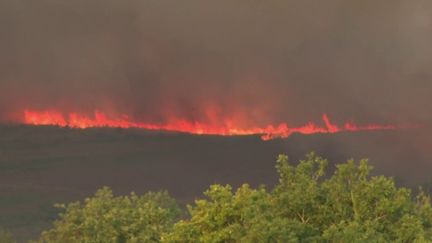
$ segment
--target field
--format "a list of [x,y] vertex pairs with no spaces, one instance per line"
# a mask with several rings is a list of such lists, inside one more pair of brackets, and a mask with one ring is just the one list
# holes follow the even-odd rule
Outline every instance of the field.
[[[168,190],[170,194],[182,203],[189,203],[201,196],[203,191],[212,183],[230,184],[237,186],[243,183],[249,183],[254,186],[265,184],[271,187],[277,179],[274,167],[277,154],[286,153],[295,162],[310,150],[330,159],[332,163],[342,162],[350,158],[370,158],[370,163],[375,166],[375,173],[394,177],[399,184],[415,187],[419,185],[427,185],[431,178],[429,172],[432,166],[431,154],[427,152],[427,146],[430,142],[430,137],[415,130],[350,133],[344,133],[333,135],[316,135],[312,136],[294,135],[284,140],[263,141],[257,136],[222,137],[216,136],[204,136],[119,129],[97,129],[79,130],[63,128],[2,125],[0,131],[0,227],[10,229],[20,241],[34,238],[55,219],[57,211],[51,206],[55,203],[80,200],[91,195],[101,186],[110,186],[116,194],[124,194],[134,191],[138,193],[149,191]],[[424,144],[424,150],[417,144]]]

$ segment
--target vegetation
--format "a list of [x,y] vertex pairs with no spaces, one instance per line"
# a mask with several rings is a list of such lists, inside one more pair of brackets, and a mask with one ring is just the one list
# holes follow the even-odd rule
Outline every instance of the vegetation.
[[175,221],[180,215],[181,211],[174,200],[170,198],[166,192],[153,193],[151,192],[139,197],[133,193],[129,196],[124,196],[114,197],[110,188],[103,188],[96,193],[94,197],[86,199],[84,204],[77,202],[66,205],[55,205],[62,208],[66,211],[60,215],[60,219],[54,223],[54,228],[43,232],[41,237],[40,242],[60,242],[64,243],[85,242],[98,242],[102,243],[115,242],[156,242],[160,241],[162,235],[170,231]]
[[281,154],[278,158],[276,168],[279,175],[279,183],[270,191],[263,186],[255,189],[246,184],[233,191],[231,186],[213,185],[204,193],[205,197],[188,206],[188,215],[182,217],[182,213],[175,201],[165,193],[148,193],[142,196],[135,195],[115,197],[107,187],[99,190],[94,197],[85,200],[83,204],[78,202],[60,206],[65,210],[54,224],[53,228],[42,233],[39,242],[192,242],[428,242],[432,241],[432,209],[429,196],[421,191],[415,198],[409,189],[396,187],[392,179],[381,176],[370,176],[371,167],[365,159],[356,164],[351,160],[344,164],[338,165],[332,176],[326,174],[327,161],[311,153],[296,166],[289,164],[287,156]]
[[13,240],[12,234],[9,232],[5,230],[0,228],[0,243],[15,243],[15,240]]

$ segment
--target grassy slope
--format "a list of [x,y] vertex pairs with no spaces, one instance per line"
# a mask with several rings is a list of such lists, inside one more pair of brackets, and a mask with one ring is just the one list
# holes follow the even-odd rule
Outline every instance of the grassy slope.
[[228,183],[236,186],[247,181],[253,185],[263,184],[272,185],[276,179],[274,168],[274,158],[279,153],[285,152],[295,161],[310,150],[314,150],[337,163],[351,157],[369,157],[377,168],[376,172],[398,177],[403,181],[415,184],[429,180],[427,171],[432,168],[429,155],[414,149],[411,141],[405,141],[405,134],[398,132],[390,132],[305,136],[295,135],[286,140],[262,141],[257,137],[223,137],[152,133],[138,130],[104,129],[76,130],[50,127],[0,126],[0,227],[10,228],[21,241],[35,236],[52,221],[57,211],[50,205],[56,202],[78,200],[93,193],[96,189],[106,185],[111,187],[117,193],[122,194],[134,191],[140,193],[150,190],[158,190],[165,189],[182,202],[190,202],[212,183]]

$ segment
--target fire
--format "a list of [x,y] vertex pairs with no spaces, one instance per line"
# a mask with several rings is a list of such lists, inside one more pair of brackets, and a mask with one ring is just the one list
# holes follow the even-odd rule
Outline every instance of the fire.
[[324,125],[320,125],[310,122],[302,126],[296,127],[289,127],[285,122],[278,125],[269,125],[265,127],[254,127],[246,128],[238,126],[231,121],[226,121],[219,125],[207,124],[198,121],[193,122],[182,119],[171,119],[169,122],[162,124],[139,122],[130,120],[126,114],[118,118],[113,118],[109,117],[104,113],[99,111],[95,111],[93,116],[90,116],[78,113],[70,113],[66,115],[60,112],[54,111],[44,111],[24,110],[24,123],[31,125],[48,125],[84,129],[98,127],[125,128],[136,128],[152,130],[158,130],[178,132],[203,135],[219,135],[223,136],[242,135],[261,135],[262,140],[268,140],[276,138],[286,138],[294,133],[308,134],[325,133],[352,132],[370,130],[390,130],[397,129],[399,126],[391,125],[384,125],[372,124],[360,126],[352,122],[347,122],[340,126],[332,123],[326,113],[322,117]]

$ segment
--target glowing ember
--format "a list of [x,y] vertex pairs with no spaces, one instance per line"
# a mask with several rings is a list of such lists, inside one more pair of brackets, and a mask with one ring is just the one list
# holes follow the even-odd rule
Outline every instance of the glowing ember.
[[59,112],[53,111],[38,111],[24,110],[24,120],[25,124],[34,125],[50,125],[83,129],[87,128],[98,127],[129,128],[139,128],[151,130],[160,130],[189,133],[194,134],[227,136],[232,135],[261,135],[262,140],[268,140],[276,138],[285,138],[294,133],[308,134],[325,133],[335,133],[347,131],[351,132],[369,130],[388,130],[399,128],[393,125],[381,125],[373,124],[361,126],[357,125],[352,122],[346,122],[342,127],[332,123],[326,114],[323,114],[324,127],[311,122],[299,127],[289,127],[286,123],[282,123],[276,126],[270,125],[266,127],[260,127],[244,128],[235,126],[232,122],[225,122],[221,125],[212,125],[199,122],[193,122],[182,119],[175,119],[165,124],[161,124],[138,122],[131,121],[125,114],[121,118],[113,119],[108,117],[102,112],[96,111],[92,117],[76,113],[70,113],[66,116]]

